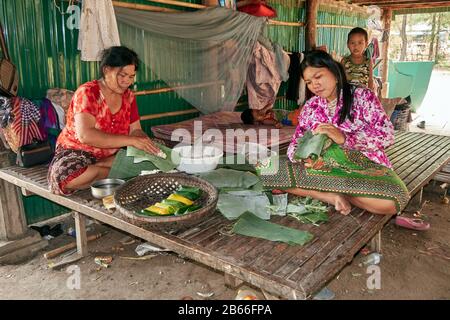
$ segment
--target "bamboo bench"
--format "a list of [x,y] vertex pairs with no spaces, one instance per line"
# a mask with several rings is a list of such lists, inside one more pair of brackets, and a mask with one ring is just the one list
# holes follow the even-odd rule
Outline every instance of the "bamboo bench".
[[[343,268],[365,244],[374,239],[378,239],[378,249],[380,249],[381,229],[390,220],[390,216],[374,215],[356,208],[347,216],[332,214],[329,222],[318,227],[311,225],[304,225],[289,217],[276,217],[271,220],[283,225],[309,231],[315,235],[314,239],[304,246],[290,246],[286,244],[238,235],[230,235],[222,231],[233,223],[216,213],[195,227],[173,234],[146,230],[123,221],[118,214],[107,211],[99,200],[93,199],[88,190],[79,192],[69,198],[48,193],[46,179],[47,167],[22,168],[13,166],[0,170],[0,178],[11,184],[71,209],[75,212],[74,216],[76,225],[78,257],[88,255],[85,225],[85,217],[92,218],[165,248],[224,273],[226,284],[235,287],[244,282],[250,283],[272,296],[290,299],[307,299],[319,290]],[[450,137],[404,132],[396,132],[396,144],[387,150],[396,171],[405,182],[412,195],[419,194],[420,201],[422,187],[450,160]]]

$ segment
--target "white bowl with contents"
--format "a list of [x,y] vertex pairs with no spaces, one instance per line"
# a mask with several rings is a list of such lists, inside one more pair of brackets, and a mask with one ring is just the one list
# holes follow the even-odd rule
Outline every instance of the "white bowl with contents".
[[203,146],[199,145],[195,146],[188,145],[184,146],[175,147],[172,152],[172,160],[176,165],[178,163],[177,170],[186,172],[187,173],[197,173],[208,172],[214,170],[217,166],[219,162],[223,155],[223,151],[216,147],[210,146]]

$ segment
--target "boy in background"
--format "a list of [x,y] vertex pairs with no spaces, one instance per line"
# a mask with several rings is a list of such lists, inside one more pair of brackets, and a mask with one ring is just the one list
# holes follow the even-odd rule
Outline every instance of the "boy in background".
[[348,82],[356,86],[360,86],[368,88],[374,92],[373,68],[371,59],[367,58],[364,53],[368,45],[368,33],[362,28],[357,27],[351,30],[348,35],[347,46],[350,51],[350,55],[344,57],[341,62],[345,70]]

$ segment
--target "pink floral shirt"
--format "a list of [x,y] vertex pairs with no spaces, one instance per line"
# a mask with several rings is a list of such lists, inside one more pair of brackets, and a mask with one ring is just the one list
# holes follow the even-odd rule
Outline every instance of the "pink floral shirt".
[[368,158],[376,163],[392,168],[391,164],[385,153],[384,149],[388,147],[394,143],[394,131],[393,127],[377,97],[371,90],[364,88],[357,88],[354,93],[353,104],[351,113],[353,116],[353,122],[347,118],[339,126],[338,122],[340,109],[342,108],[342,96],[337,105],[335,115],[331,116],[328,109],[327,99],[316,96],[306,102],[299,116],[299,123],[293,136],[287,152],[289,159],[294,162],[293,157],[297,143],[297,139],[303,135],[306,130],[314,130],[320,123],[331,123],[341,130],[345,136],[346,140],[342,147],[351,150],[357,150],[361,152]]

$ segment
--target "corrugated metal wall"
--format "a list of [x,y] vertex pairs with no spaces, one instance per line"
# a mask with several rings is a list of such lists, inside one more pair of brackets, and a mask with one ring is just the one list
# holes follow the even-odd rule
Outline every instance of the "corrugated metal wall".
[[56,7],[54,2],[50,0],[37,0],[33,1],[21,0],[2,0],[0,4],[0,13],[11,57],[18,68],[20,77],[19,95],[31,98],[40,98],[44,96],[47,88],[60,87],[74,89],[81,83],[97,76],[97,64],[80,62],[79,55],[76,49],[78,31],[66,29],[66,20],[70,15],[62,15],[59,10],[65,11],[68,3],[64,1],[55,1],[60,4],[60,9]]
[[[48,88],[57,87],[75,90],[80,84],[98,77],[98,64],[94,62],[82,62],[77,47],[78,29],[68,27],[73,20],[74,11],[66,13],[70,2],[61,0],[0,0],[0,16],[11,58],[18,68],[20,76],[19,95],[29,98],[38,99],[44,97]],[[268,25],[265,32],[270,39],[281,44],[287,52],[300,52],[304,50],[304,27],[295,25],[305,21],[304,1],[295,0],[271,0],[267,1],[277,12],[277,21],[292,22],[294,25]],[[140,114],[145,115],[180,110],[191,109],[192,106],[172,92],[158,94],[137,96]],[[29,223],[48,218],[66,211],[63,207],[57,206],[48,201],[38,197],[30,197],[23,199]],[[319,26],[317,44],[324,45],[340,54],[344,54],[346,47],[346,35],[350,29],[344,27],[334,28],[323,28]],[[321,8],[318,17],[318,24],[328,24],[342,26],[365,26],[365,20],[355,15],[329,12]],[[165,84],[157,79],[143,66],[136,79],[137,90],[144,90],[165,87]],[[190,114],[143,121],[142,124],[145,131],[149,133],[151,126],[182,121],[199,115]],[[295,103],[282,98],[277,100],[275,108],[292,110],[297,107]],[[153,3],[146,0],[120,0],[124,2],[176,8],[180,10],[193,10]],[[121,38],[140,36],[119,26]],[[285,83],[280,88],[279,96],[284,96],[287,87]],[[184,1],[201,4],[201,0]],[[245,106],[245,95],[241,100]]]

